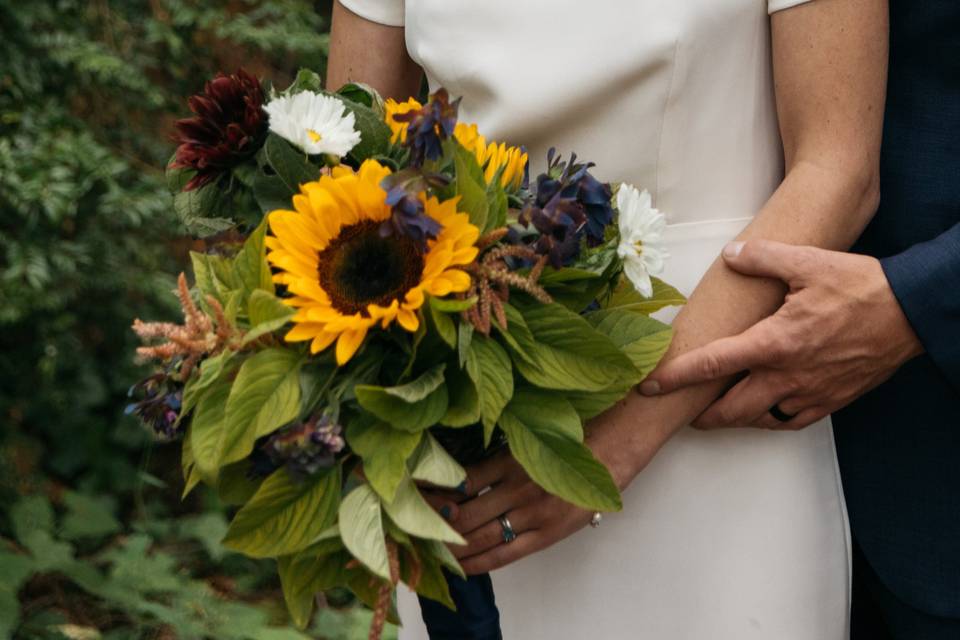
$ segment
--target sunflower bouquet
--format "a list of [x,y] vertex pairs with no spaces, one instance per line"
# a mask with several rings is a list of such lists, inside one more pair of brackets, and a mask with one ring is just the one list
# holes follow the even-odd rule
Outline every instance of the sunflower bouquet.
[[587,164],[549,154],[545,172],[530,185],[524,149],[484,139],[476,125],[457,122],[458,102],[440,89],[425,102],[384,100],[366,85],[350,84],[335,93],[323,90],[317,74],[303,70],[289,88],[277,92],[243,71],[217,77],[188,102],[194,115],[177,123],[179,146],[167,172],[175,208],[201,249],[191,253],[193,284],[181,273],[177,291],[184,316],[183,324],[134,321],[133,328],[145,343],[138,355],[157,361],[157,372],[134,386],[131,410],[165,439],[181,438],[185,495],[202,481],[236,509],[223,544],[255,558],[276,558],[286,601],[296,624],[308,624],[317,592],[344,585],[375,610],[372,637],[393,617],[392,594],[400,581],[425,597],[453,606],[444,572],[463,573],[448,547],[465,541],[424,501],[417,486],[456,487],[464,481],[466,465],[504,446],[544,489],[588,510],[616,511],[622,502],[607,470],[583,443],[583,424],[625,396],[658,362],[670,342],[670,328],[649,316],[658,309],[683,302],[679,292],[653,277],[666,257],[658,242],[664,222],[644,191],[597,181]]

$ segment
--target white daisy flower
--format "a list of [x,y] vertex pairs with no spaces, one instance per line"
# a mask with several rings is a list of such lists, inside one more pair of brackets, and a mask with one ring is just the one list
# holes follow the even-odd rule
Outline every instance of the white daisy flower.
[[640,294],[648,298],[654,294],[650,276],[660,274],[663,270],[665,261],[669,256],[663,244],[662,235],[666,222],[664,215],[652,206],[652,200],[648,191],[641,192],[631,185],[622,184],[617,195],[617,206],[619,211],[618,224],[621,238],[616,252],[623,261],[625,274]]
[[269,116],[269,127],[271,131],[287,140],[310,155],[323,154],[331,154],[343,158],[360,140],[360,134],[355,128],[355,118],[353,112],[347,112],[343,102],[335,97],[309,91],[304,91],[293,95],[275,98],[265,105],[264,109]]

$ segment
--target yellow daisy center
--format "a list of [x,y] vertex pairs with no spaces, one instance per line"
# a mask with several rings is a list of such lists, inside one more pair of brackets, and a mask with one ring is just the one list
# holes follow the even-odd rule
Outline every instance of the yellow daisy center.
[[313,129],[307,129],[307,134],[311,141],[315,143],[322,139],[322,135]]
[[347,315],[360,314],[368,316],[368,306],[372,304],[387,307],[396,299],[401,299],[409,290],[417,285],[423,272],[424,259],[415,242],[404,236],[382,237],[379,232],[380,224],[372,221],[364,221],[342,229],[337,237],[318,255],[318,282],[330,298],[332,307]]

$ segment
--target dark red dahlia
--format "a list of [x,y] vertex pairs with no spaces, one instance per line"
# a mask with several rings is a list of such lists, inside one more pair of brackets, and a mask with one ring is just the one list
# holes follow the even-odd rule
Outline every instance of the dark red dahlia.
[[189,97],[188,104],[195,116],[177,121],[175,139],[179,144],[172,167],[194,169],[197,173],[183,189],[187,191],[201,187],[213,181],[258,150],[268,127],[267,117],[262,108],[264,92],[258,79],[241,69],[231,76],[220,74],[206,83],[203,93]]

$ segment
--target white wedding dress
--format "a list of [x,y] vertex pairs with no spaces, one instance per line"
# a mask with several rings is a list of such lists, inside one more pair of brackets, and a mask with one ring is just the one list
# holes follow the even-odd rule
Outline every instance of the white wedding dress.
[[[667,243],[671,256],[664,278],[689,294],[727,241],[735,236],[777,187],[783,171],[774,100],[768,13],[802,3],[794,0],[406,0],[340,0],[347,8],[373,21],[405,27],[409,54],[426,70],[432,87],[445,86],[453,96],[463,96],[461,120],[478,123],[487,138],[525,145],[530,152],[532,177],[542,168],[548,146],[596,162],[595,175],[607,181],[627,181],[653,192],[655,205],[668,215]],[[506,640],[624,639],[679,640],[841,640],[847,637],[850,575],[848,529],[829,420],[797,433],[746,429],[707,433],[685,429],[671,440],[625,492],[623,512],[605,516],[599,529],[586,528],[547,550],[492,574]],[[404,640],[426,638],[415,599],[408,592],[400,596]]]

